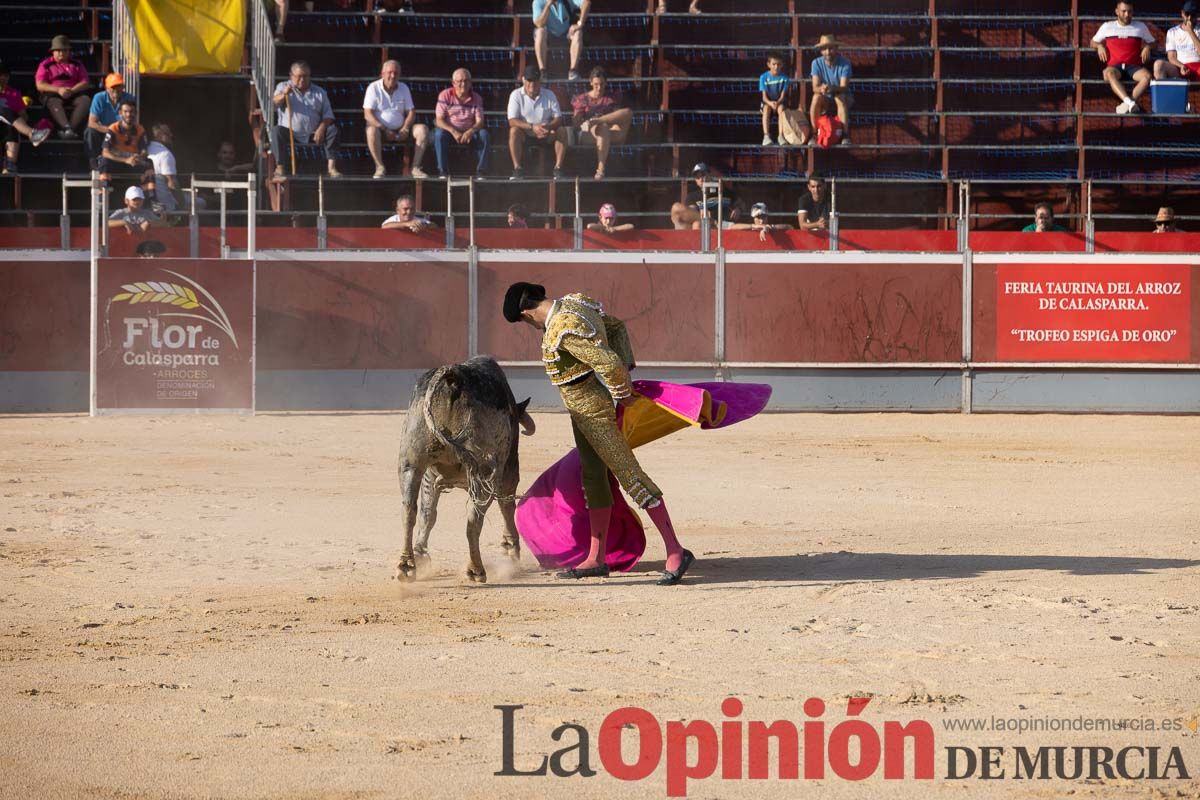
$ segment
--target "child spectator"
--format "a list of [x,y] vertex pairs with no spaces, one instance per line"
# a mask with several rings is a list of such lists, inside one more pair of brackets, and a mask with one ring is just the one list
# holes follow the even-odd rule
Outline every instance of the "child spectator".
[[765,242],[767,233],[773,231],[791,230],[792,226],[788,224],[773,224],[769,222],[769,213],[765,203],[759,202],[752,205],[750,212],[751,223],[735,223],[726,227],[730,230],[755,230],[759,232],[759,240]]
[[784,60],[780,53],[772,52],[767,55],[767,70],[760,75],[759,88],[761,95],[760,111],[761,109],[763,137],[762,145],[769,146],[776,144],[770,134],[772,114],[780,118],[780,144],[783,140],[782,129],[782,117],[786,95],[791,85],[791,79],[783,74]]
[[507,224],[510,229],[524,229],[528,228],[528,220],[529,214],[527,209],[523,204],[515,203],[508,207],[507,212]]
[[126,189],[124,200],[124,207],[113,212],[110,216],[108,223],[110,229],[123,228],[131,235],[138,235],[147,232],[151,226],[160,224],[160,218],[145,207],[145,194],[139,186],[131,186]]
[[605,203],[598,209],[598,221],[587,225],[588,230],[610,233],[634,230],[635,226],[630,223],[617,224],[617,213],[614,205],[610,203]]

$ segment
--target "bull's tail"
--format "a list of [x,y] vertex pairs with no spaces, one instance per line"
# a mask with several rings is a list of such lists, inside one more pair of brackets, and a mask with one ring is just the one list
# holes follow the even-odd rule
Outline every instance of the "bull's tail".
[[490,502],[495,493],[493,485],[494,465],[485,465],[476,454],[463,445],[462,441],[470,431],[468,427],[456,434],[451,433],[438,419],[447,420],[455,403],[462,394],[461,382],[455,366],[450,365],[438,368],[431,377],[425,393],[422,409],[424,419],[431,432],[440,443],[452,450],[467,471],[469,483],[469,492],[474,503],[485,505]]

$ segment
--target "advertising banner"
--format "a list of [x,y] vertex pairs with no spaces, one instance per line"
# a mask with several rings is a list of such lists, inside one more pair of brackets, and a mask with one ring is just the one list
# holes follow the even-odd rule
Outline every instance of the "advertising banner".
[[97,326],[92,413],[129,411],[166,412],[217,410],[247,412],[254,410],[254,265],[252,261],[168,259],[99,259],[97,268],[96,313]]
[[996,357],[1001,361],[1187,362],[1190,350],[1191,266],[1183,264],[1007,264],[996,266]]

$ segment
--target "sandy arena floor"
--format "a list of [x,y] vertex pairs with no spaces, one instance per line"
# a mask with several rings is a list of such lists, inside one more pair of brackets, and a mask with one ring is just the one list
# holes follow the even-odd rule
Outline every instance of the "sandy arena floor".
[[[621,782],[601,770],[596,743],[604,716],[623,705],[642,706],[661,720],[722,720],[721,699],[735,695],[746,704],[741,719],[805,721],[804,699],[825,699],[827,730],[844,720],[847,696],[874,696],[861,718],[882,730],[884,720],[928,720],[936,734],[936,780],[850,782],[829,774],[821,781],[693,780],[690,797],[791,797],[810,792],[839,797],[1200,797],[1200,445],[1200,418],[911,415],[767,415],[726,431],[681,433],[638,452],[669,498],[678,529],[699,558],[683,587],[651,586],[663,552],[652,529],[646,560],[630,574],[576,585],[556,581],[527,558],[516,572],[503,561],[494,509],[483,532],[489,584],[465,582],[464,494],[447,495],[433,540],[434,575],[411,586],[391,581],[400,535],[395,459],[399,413],[172,418],[0,417],[0,798],[394,798],[663,797],[665,767],[641,782]],[[946,747],[1152,744],[1179,749],[1193,780],[1032,781],[1007,779],[946,780]],[[550,733],[565,721],[589,731],[592,778],[503,777],[500,704],[525,704],[516,719],[516,767],[528,769],[558,747]],[[952,732],[946,721],[991,718],[1171,718],[1180,731]],[[538,435],[522,441],[523,487],[563,452],[571,438],[564,415],[540,415]]]

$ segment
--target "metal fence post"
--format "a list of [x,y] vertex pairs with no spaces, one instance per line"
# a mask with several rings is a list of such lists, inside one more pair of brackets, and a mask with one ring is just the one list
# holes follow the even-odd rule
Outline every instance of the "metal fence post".
[[1095,252],[1095,220],[1093,216],[1092,199],[1092,181],[1087,180],[1085,190],[1085,241],[1086,245],[1085,252],[1090,254]]
[[63,250],[70,249],[70,219],[68,209],[68,194],[67,175],[63,172],[62,179],[62,212],[60,218],[60,245]]
[[324,182],[324,174],[318,174],[318,206],[317,229],[317,247],[322,250],[327,249],[328,236],[327,227],[327,219],[325,213]]
[[578,251],[583,249],[583,219],[581,213],[580,180],[577,175],[574,181],[575,216],[573,222],[573,249]]
[[973,376],[970,364],[973,352],[973,252],[967,247],[963,252],[962,297],[962,360],[964,364],[962,375],[961,391],[962,413],[972,413],[972,400]]
[[837,189],[837,179],[830,179],[830,201],[829,224],[829,251],[834,252],[839,250],[838,231],[839,223],[836,205]]

